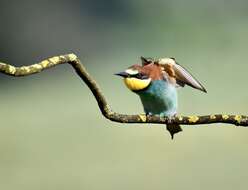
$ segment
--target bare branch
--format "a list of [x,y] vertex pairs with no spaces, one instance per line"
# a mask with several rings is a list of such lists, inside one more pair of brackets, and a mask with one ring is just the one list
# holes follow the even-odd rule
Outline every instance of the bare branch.
[[74,68],[76,72],[79,76],[87,85],[93,94],[96,100],[103,115],[108,119],[112,121],[123,123],[146,123],[167,124],[169,123],[189,125],[203,124],[220,123],[226,123],[233,124],[239,126],[248,126],[248,116],[242,115],[234,115],[216,114],[201,116],[176,116],[172,118],[155,116],[149,116],[142,114],[134,115],[130,115],[120,114],[112,111],[95,80],[90,76],[84,67],[81,62],[75,54],[68,54],[66,55],[56,56],[45,60],[39,63],[27,66],[17,67],[4,63],[0,63],[0,72],[9,75],[16,77],[23,76],[27,76],[33,74],[38,73],[44,70],[60,64],[68,63]]

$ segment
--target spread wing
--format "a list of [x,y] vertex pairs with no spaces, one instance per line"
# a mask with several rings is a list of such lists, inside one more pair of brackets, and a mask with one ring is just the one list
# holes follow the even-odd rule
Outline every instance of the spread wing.
[[170,78],[171,77],[175,79],[176,80],[176,84],[183,87],[185,84],[202,91],[204,92],[208,92],[206,90],[201,83],[190,74],[187,70],[177,63],[176,62],[174,58],[162,58],[164,59],[159,59],[158,63],[162,68],[163,72],[166,72],[165,75]]

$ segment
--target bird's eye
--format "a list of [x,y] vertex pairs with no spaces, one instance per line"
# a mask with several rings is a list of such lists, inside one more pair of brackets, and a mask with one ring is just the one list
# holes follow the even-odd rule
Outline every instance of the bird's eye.
[[149,77],[141,73],[139,73],[137,74],[133,77],[140,79],[147,79]]

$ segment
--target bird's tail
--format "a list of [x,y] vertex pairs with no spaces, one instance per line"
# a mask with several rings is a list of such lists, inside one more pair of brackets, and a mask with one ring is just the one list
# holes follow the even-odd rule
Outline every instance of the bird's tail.
[[167,124],[167,127],[166,125],[168,132],[169,130],[170,136],[171,134],[171,139],[175,138],[174,137],[174,134],[178,133],[182,131],[182,129],[179,124]]

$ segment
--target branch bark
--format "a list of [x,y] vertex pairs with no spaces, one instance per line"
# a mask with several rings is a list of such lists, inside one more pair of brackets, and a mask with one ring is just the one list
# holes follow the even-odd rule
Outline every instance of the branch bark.
[[57,65],[68,63],[73,67],[77,74],[86,84],[89,88],[93,94],[103,115],[108,119],[115,122],[126,123],[145,123],[168,124],[175,124],[194,125],[201,124],[222,123],[226,123],[233,124],[237,126],[248,126],[248,116],[242,115],[213,114],[209,115],[199,116],[194,115],[192,116],[176,116],[172,118],[165,117],[153,116],[143,114],[133,115],[120,114],[112,111],[104,96],[95,80],[91,77],[82,64],[78,57],[74,54],[66,54],[68,55],[55,56],[47,59],[35,64],[27,66],[18,67],[8,64],[4,63],[0,63],[0,72],[8,75],[16,77],[23,76],[27,76],[33,74],[38,73],[46,69],[53,67]]

